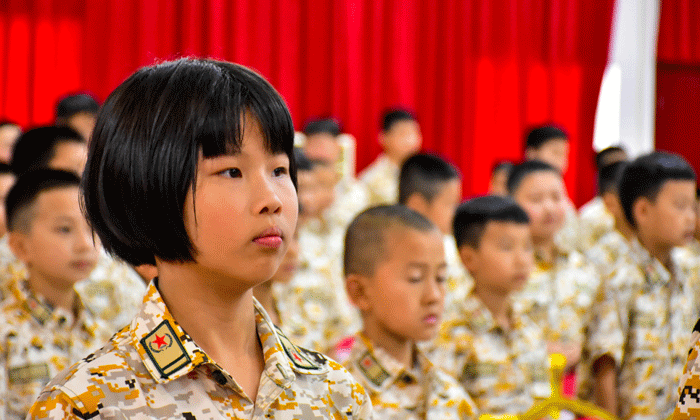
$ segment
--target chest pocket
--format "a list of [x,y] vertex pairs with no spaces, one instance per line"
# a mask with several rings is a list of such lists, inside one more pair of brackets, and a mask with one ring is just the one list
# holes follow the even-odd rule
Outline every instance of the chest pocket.
[[41,363],[26,364],[15,366],[10,365],[7,371],[8,381],[8,396],[7,407],[9,418],[18,417],[18,418],[25,417],[32,404],[44,386],[48,383],[51,378],[51,370],[48,363]]

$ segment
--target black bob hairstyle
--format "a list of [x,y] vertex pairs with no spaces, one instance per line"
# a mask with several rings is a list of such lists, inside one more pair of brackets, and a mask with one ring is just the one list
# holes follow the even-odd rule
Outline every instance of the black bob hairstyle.
[[184,204],[188,192],[194,187],[199,155],[208,158],[239,152],[242,145],[245,116],[248,112],[260,125],[264,138],[266,150],[273,154],[287,154],[290,164],[289,173],[296,188],[296,167],[293,152],[294,130],[290,113],[282,97],[262,76],[241,65],[205,59],[183,58],[142,68],[133,74],[109,95],[98,115],[89,150],[82,186],[86,216],[106,251],[132,265],[155,264],[155,258],[171,262],[192,262],[197,252],[187,233],[183,219]]

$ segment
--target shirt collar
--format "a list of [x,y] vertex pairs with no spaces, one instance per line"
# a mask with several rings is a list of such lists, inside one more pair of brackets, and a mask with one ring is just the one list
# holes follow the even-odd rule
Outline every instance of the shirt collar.
[[373,346],[368,337],[362,333],[358,333],[358,340],[355,341],[352,352],[355,353],[351,357],[355,362],[361,373],[367,378],[369,386],[377,390],[386,389],[399,381],[405,384],[411,384],[420,383],[429,373],[433,365],[421,351],[414,344],[413,349],[415,357],[416,366],[412,367],[407,367],[396,360],[381,348]]
[[9,289],[13,297],[22,309],[26,311],[42,326],[56,328],[72,328],[73,325],[79,325],[89,336],[94,337],[98,326],[76,292],[74,296],[73,310],[71,311],[61,308],[54,308],[44,297],[37,294],[32,290],[27,279],[24,270],[17,269],[9,267],[12,276],[9,285]]
[[[630,253],[633,260],[636,264],[643,269],[647,283],[652,284],[666,284],[670,282],[672,278],[671,272],[656,258],[651,255],[646,248],[643,247],[638,238],[635,237],[631,242],[630,247],[631,251]],[[671,257],[672,268],[674,271],[677,266],[673,253]]]
[[[210,365],[208,370],[223,372],[221,368],[199,347],[174,319],[157,289],[157,277],[149,285],[141,309],[130,325],[130,332],[134,346],[146,368],[157,383],[164,383],[172,381],[189,373],[199,366]],[[265,362],[264,374],[281,387],[289,387],[295,378],[295,373],[327,373],[326,359],[322,355],[294,346],[272,323],[262,306],[254,298],[254,306],[257,332],[263,351]],[[228,375],[216,374],[215,380],[225,383],[233,379]]]
[[[498,325],[491,312],[476,295],[474,289],[472,289],[465,300],[463,307],[463,313],[462,317],[471,330],[483,332],[505,332],[502,327]],[[512,329],[520,329],[522,324],[518,316],[514,316],[512,302],[509,298],[509,310]]]

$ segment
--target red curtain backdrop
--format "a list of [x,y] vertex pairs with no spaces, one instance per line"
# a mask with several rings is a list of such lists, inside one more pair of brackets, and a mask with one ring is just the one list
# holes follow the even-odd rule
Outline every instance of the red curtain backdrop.
[[522,139],[527,126],[547,122],[558,122],[571,134],[571,165],[566,178],[574,203],[581,204],[594,195],[594,174],[591,161],[593,124],[599,88],[606,62],[614,0],[330,0],[326,1],[298,0],[3,0],[0,4],[0,117],[14,119],[26,126],[50,122],[57,97],[68,92],[87,89],[103,100],[114,87],[140,66],[184,55],[209,56],[233,61],[253,67],[266,76],[288,101],[297,129],[311,116],[336,116],[358,140],[358,170],[369,164],[380,151],[376,140],[380,114],[386,107],[400,105],[415,109],[422,127],[426,150],[440,153],[462,168],[465,196],[486,192],[491,165],[499,159],[521,159]]
[[657,94],[656,117],[656,145],[658,149],[671,151],[681,154],[693,164],[696,171],[700,174],[700,3],[694,0],[662,0],[658,45],[657,72]]

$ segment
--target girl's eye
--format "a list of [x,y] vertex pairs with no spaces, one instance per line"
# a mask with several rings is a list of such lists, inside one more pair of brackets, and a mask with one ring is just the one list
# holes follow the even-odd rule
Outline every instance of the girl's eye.
[[60,226],[55,229],[58,233],[67,234],[65,233],[70,233],[71,230],[70,227],[66,226]]
[[233,178],[237,178],[242,176],[241,171],[237,168],[229,168],[219,173],[222,175],[226,177]]
[[288,173],[288,169],[285,167],[277,167],[279,168],[275,168],[273,172],[275,176],[280,176],[285,175]]

